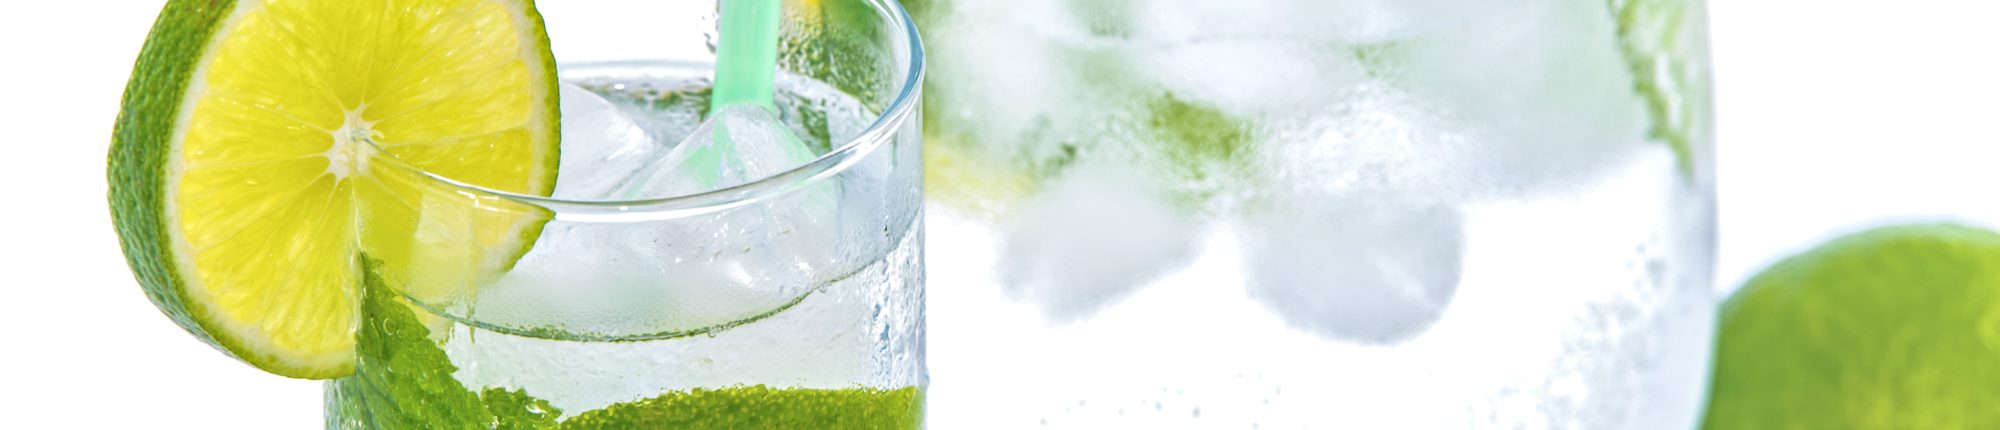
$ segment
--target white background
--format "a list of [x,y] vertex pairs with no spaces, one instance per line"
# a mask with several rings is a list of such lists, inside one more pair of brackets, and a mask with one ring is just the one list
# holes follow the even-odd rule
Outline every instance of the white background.
[[[104,157],[125,79],[161,2],[156,0],[8,2],[0,21],[0,148],[0,226],[0,327],[7,331],[0,344],[0,428],[120,428],[143,427],[241,429],[320,427],[320,383],[274,377],[232,361],[188,336],[148,303],[126,269],[107,213]],[[1765,264],[1835,234],[1890,220],[1953,218],[2000,225],[2000,130],[2000,3],[1972,0],[1913,0],[1893,3],[1831,0],[1712,1],[1710,19],[1719,104],[1720,246],[1717,289],[1727,291]]]

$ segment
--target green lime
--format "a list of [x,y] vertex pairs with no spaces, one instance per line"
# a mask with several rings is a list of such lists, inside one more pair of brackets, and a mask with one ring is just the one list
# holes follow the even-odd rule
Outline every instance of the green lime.
[[539,213],[443,216],[472,205],[424,193],[416,181],[389,179],[366,161],[379,152],[431,172],[480,186],[543,196],[553,190],[558,154],[557,80],[543,25],[530,0],[173,0],[163,9],[136,63],[116,126],[108,167],[113,218],[129,263],[149,297],[179,325],[228,354],[269,372],[299,378],[333,378],[353,371],[362,251],[389,262],[382,272],[400,280],[421,279],[430,267],[409,251],[448,242],[468,250],[453,255],[488,265],[518,257],[547,218]]
[[1843,237],[1778,263],[1752,279],[1722,306],[1717,360],[1705,428],[1711,429],[1964,428],[2000,428],[2000,233],[1947,223],[1885,227]]

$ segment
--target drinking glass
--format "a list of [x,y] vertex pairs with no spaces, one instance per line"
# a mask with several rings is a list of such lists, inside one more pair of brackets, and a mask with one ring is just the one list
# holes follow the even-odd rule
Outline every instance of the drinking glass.
[[709,111],[717,1],[540,2],[559,68],[563,136],[552,196],[519,195],[454,180],[454,172],[419,170],[405,159],[422,153],[368,147],[359,165],[370,172],[355,192],[374,194],[360,207],[363,256],[355,374],[327,383],[325,402],[328,428],[915,428],[923,425],[926,378],[920,119],[918,107],[924,60],[913,24],[897,3],[884,0],[806,0],[784,2],[775,112]]

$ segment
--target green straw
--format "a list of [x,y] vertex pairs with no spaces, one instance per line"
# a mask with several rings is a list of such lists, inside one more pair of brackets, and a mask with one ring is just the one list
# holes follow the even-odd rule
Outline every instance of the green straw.
[[[708,116],[712,117],[729,107],[744,105],[761,107],[768,114],[777,115],[774,99],[774,82],[777,65],[778,34],[781,17],[780,0],[719,0],[721,5],[714,84]],[[697,147],[678,166],[660,166],[656,163],[644,169],[650,173],[627,178],[616,193],[627,199],[643,197],[646,184],[654,183],[663,176],[685,171],[705,189],[712,189],[720,179],[720,170],[726,158],[737,157],[725,124],[717,123],[712,135],[714,144]],[[812,155],[802,144],[779,142],[804,160],[810,160]]]
[[[777,58],[778,31],[781,17],[779,0],[719,0],[721,4],[715,75],[709,115],[713,116],[727,107],[739,105],[758,106],[774,116],[777,112],[774,102],[774,82]],[[713,188],[719,180],[724,157],[734,156],[733,144],[721,123],[712,135],[717,144],[696,148],[683,165],[704,188]]]
[[780,17],[780,0],[720,0],[721,4],[714,89],[710,111],[714,112],[728,106],[746,104],[763,107],[769,113],[776,114],[773,89],[776,66]]

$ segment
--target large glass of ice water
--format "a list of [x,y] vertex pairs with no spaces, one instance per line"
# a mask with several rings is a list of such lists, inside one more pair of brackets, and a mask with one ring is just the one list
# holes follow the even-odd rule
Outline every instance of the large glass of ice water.
[[926,385],[918,95],[923,59],[914,27],[896,3],[882,0],[786,1],[774,113],[754,107],[709,108],[717,3],[697,1],[540,2],[560,70],[561,143],[553,197],[515,195],[459,183],[450,172],[418,171],[400,158],[419,155],[369,151],[364,163],[378,180],[369,191],[391,195],[364,209],[365,279],[355,374],[327,384],[327,427],[405,429],[484,428],[920,428]]
[[1712,332],[1713,170],[1704,8],[1698,0],[909,0],[933,53],[925,103],[932,256],[931,298],[932,424],[946,428],[1688,428],[1696,425],[1705,390]]

